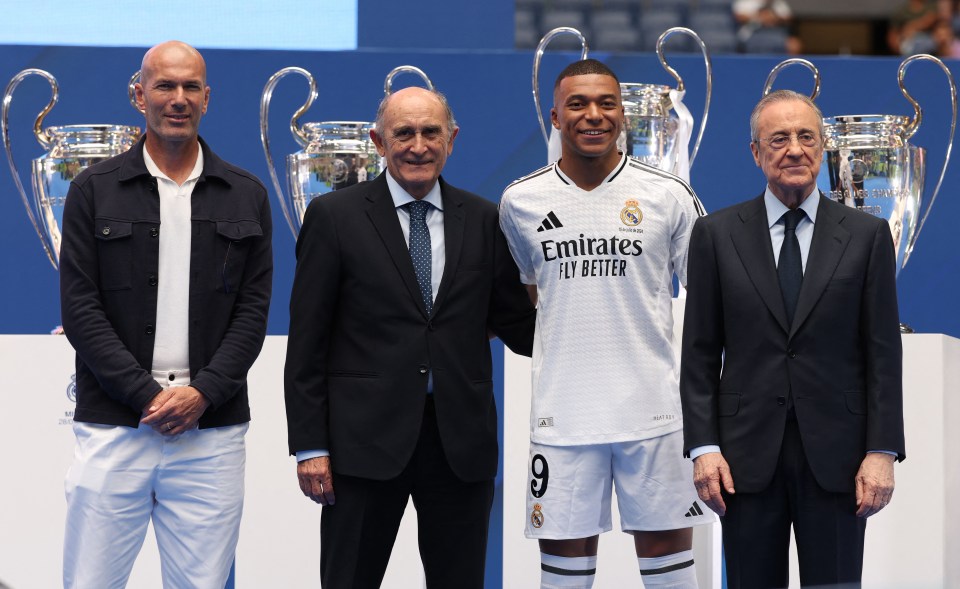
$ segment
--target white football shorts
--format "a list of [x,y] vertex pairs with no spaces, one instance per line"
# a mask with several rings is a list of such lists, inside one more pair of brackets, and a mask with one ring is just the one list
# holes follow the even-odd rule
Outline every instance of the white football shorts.
[[528,470],[526,537],[540,539],[572,539],[589,537],[611,530],[611,490],[615,484],[622,531],[653,531],[679,529],[718,521],[714,513],[700,501],[693,483],[693,465],[682,453],[682,430],[640,441],[576,446],[551,446],[531,443]]

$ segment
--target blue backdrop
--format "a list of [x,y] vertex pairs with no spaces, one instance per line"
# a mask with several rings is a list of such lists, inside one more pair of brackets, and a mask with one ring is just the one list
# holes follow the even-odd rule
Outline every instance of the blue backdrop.
[[[453,105],[461,130],[444,174],[449,181],[496,201],[507,183],[545,163],[545,151],[534,112],[531,89],[531,52],[462,50],[440,51],[362,50],[346,52],[288,52],[205,50],[212,92],[210,108],[200,131],[220,155],[270,181],[259,138],[259,99],[266,79],[283,66],[296,65],[309,69],[318,79],[320,97],[303,120],[372,120],[386,73],[398,64],[414,64],[424,69]],[[749,152],[748,117],[770,69],[780,60],[776,57],[723,56],[715,58],[713,102],[702,146],[692,169],[692,184],[708,210],[715,210],[761,193],[764,181]],[[0,46],[0,80],[7,80],[24,67],[38,67],[54,73],[61,86],[60,102],[46,119],[45,125],[92,123],[143,124],[142,118],[126,101],[126,80],[138,67],[143,49]],[[960,214],[956,191],[960,174],[960,162],[954,163],[910,261],[899,277],[901,319],[920,331],[960,335],[960,318],[950,303],[958,286],[958,238],[950,220]],[[44,333],[58,323],[57,273],[48,264],[5,165],[0,167],[0,258],[7,279],[0,282],[0,296],[7,307],[0,317],[1,333]],[[912,115],[896,84],[897,58],[814,58],[823,75],[823,90],[818,102],[825,115],[881,113]],[[907,70],[907,86],[924,107],[924,123],[911,142],[928,148],[927,195],[933,190],[943,159],[950,118],[946,80],[940,68],[922,61]],[[16,162],[26,183],[30,159],[43,154],[31,131],[34,118],[50,96],[46,83],[36,76],[19,85],[11,107],[10,123]],[[276,274],[269,326],[270,334],[285,334],[288,322],[287,304],[294,265],[294,239],[275,211]],[[271,110],[272,145],[278,157],[298,149],[286,128],[290,115],[304,100],[307,84],[299,77],[288,77],[277,86]],[[623,81],[673,83],[652,55],[596,55],[613,66]],[[691,55],[667,56],[689,87],[686,102],[699,121],[704,85],[702,59]],[[776,85],[806,92],[812,86],[808,72],[800,67],[783,70]],[[543,86],[550,87],[555,74],[576,55],[568,53],[548,53],[542,67]],[[412,76],[401,76],[398,86],[416,81]]]

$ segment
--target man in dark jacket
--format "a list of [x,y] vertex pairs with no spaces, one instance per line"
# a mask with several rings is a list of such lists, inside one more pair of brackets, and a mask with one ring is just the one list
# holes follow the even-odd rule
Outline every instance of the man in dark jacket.
[[135,97],[146,118],[147,134],[132,150],[86,170],[71,185],[65,206],[61,258],[61,300],[64,330],[77,353],[76,453],[66,484],[68,507],[64,555],[64,587],[116,587],[125,585],[152,518],[160,551],[164,587],[223,588],[229,572],[238,538],[243,499],[244,437],[250,417],[245,375],[260,351],[265,334],[272,278],[271,221],[266,190],[256,177],[219,159],[198,135],[198,125],[210,101],[204,60],[194,48],[179,42],[165,42],[146,52]]

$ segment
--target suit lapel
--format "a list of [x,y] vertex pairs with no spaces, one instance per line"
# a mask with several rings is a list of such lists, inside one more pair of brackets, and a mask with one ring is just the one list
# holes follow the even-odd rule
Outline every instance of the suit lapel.
[[778,281],[762,193],[759,198],[747,202],[739,212],[742,225],[731,232],[731,238],[747,274],[763,301],[785,332],[790,332],[784,305]]
[[404,239],[394,203],[390,194],[384,171],[371,184],[371,189],[366,196],[368,203],[366,209],[367,214],[373,224],[401,277],[410,295],[426,317],[426,309],[420,289],[407,244]]
[[458,191],[447,184],[444,180],[439,178],[443,203],[445,252],[445,262],[444,269],[434,306],[434,315],[443,301],[457,272],[463,241],[465,222],[465,212],[463,208],[463,201]]
[[820,194],[815,226],[811,244],[790,336],[794,335],[813,309],[833,275],[850,240],[850,234],[840,226],[846,214],[845,207],[831,202]]

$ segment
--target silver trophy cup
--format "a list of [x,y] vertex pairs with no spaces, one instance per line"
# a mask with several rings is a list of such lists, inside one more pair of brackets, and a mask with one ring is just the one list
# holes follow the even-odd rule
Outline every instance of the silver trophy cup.
[[[22,71],[12,78],[4,93],[0,120],[3,142],[12,176],[30,220],[53,267],[59,269],[62,215],[68,189],[73,179],[89,166],[124,152],[136,143],[140,135],[139,127],[101,124],[53,126],[42,130],[43,120],[58,101],[59,91],[57,82],[53,75],[43,70],[30,68]],[[33,127],[34,134],[46,153],[42,156],[33,160],[31,165],[33,193],[32,198],[26,193],[13,157],[8,124],[10,107],[16,87],[26,78],[33,75],[43,77],[51,85],[52,95],[46,107],[38,114]]]
[[[621,83],[621,92],[625,113],[625,145],[626,153],[650,165],[675,174],[687,180],[701,142],[708,118],[712,89],[712,65],[706,46],[697,33],[686,27],[674,27],[663,32],[657,41],[656,52],[662,66],[677,82],[677,89],[664,85],[633,83]],[[664,55],[664,43],[671,36],[678,33],[689,36],[698,43],[704,58],[706,82],[704,109],[694,147],[687,155],[692,123],[692,119],[682,101],[686,88],[681,77],[667,62]]]
[[[294,236],[299,234],[306,208],[313,199],[330,192],[377,176],[384,168],[370,135],[375,123],[354,121],[333,121],[299,124],[300,117],[310,108],[317,96],[316,81],[308,70],[297,67],[288,67],[280,70],[270,77],[265,86],[261,97],[260,118],[261,139],[271,178],[285,218]],[[282,187],[270,148],[268,119],[271,99],[277,83],[290,73],[305,77],[309,85],[307,100],[292,116],[289,127],[294,139],[303,149],[286,156],[286,191]],[[394,77],[402,73],[414,73],[421,77],[429,89],[433,90],[433,84],[422,70],[413,66],[399,66],[387,75],[384,88],[385,94],[391,94]]]
[[[957,117],[957,90],[951,72],[938,58],[924,54],[910,56],[902,62],[898,71],[898,84],[902,93],[914,108],[914,117],[879,114],[825,117],[825,165],[821,167],[821,185],[830,187],[829,198],[888,220],[896,248],[898,273],[906,264],[916,244],[917,239],[940,190],[949,163]],[[938,182],[924,207],[924,186],[926,167],[926,149],[908,143],[923,121],[921,108],[904,86],[904,75],[910,64],[922,60],[935,62],[944,72],[948,80],[952,111],[952,117],[942,170]]]

